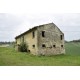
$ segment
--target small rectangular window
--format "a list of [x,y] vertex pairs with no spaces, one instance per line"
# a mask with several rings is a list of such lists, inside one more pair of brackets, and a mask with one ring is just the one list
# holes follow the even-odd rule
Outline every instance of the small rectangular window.
[[60,37],[61,41],[63,38],[63,36],[61,34]]
[[53,45],[54,49],[56,46],[57,45]]
[[63,48],[63,45],[60,46]]
[[17,40],[15,42],[17,45]]
[[42,37],[45,37],[45,31],[42,31]]
[[35,32],[32,32],[33,39],[35,36]]
[[24,35],[22,38],[22,42],[24,42]]
[[32,45],[33,48],[35,48],[35,45]]
[[42,44],[42,47],[45,48],[47,46],[44,44]]

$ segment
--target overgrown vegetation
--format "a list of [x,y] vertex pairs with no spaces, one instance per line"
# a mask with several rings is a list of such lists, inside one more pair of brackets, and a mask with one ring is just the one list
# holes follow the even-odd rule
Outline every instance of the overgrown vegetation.
[[19,46],[19,51],[22,52],[28,52],[28,45],[24,42],[22,42]]
[[5,47],[7,48],[2,48],[1,46],[0,51],[0,65],[5,66],[5,65],[10,66],[80,66],[80,43],[68,42],[70,43],[66,43],[65,46],[66,50],[66,54],[64,55],[49,56],[35,56],[31,54],[27,54],[25,51],[23,55],[22,52],[18,52],[13,49],[15,48],[11,48],[7,47],[9,48]]

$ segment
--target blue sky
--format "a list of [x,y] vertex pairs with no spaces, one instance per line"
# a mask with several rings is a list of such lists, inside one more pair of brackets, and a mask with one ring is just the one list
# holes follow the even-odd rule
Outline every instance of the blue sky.
[[0,13],[0,41],[14,41],[15,36],[19,35],[20,34],[27,30],[28,30],[33,27],[39,25],[53,22],[54,23],[64,32],[65,36],[65,40],[71,41],[70,40],[80,39],[80,14],[78,13],[67,13],[51,14],[47,13],[49,14],[18,14],[20,15],[16,14],[2,13]]

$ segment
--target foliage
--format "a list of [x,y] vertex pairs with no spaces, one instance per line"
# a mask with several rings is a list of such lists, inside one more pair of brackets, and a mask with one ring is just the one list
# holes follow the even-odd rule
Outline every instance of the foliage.
[[22,42],[19,46],[19,51],[22,52],[28,52],[28,45],[24,42]]
[[14,44],[16,42],[12,41],[14,42],[8,42],[4,41],[6,42],[0,42],[0,45],[7,44]]

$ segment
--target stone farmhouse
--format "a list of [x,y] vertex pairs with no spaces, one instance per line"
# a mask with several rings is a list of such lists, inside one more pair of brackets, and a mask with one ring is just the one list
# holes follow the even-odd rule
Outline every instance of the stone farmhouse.
[[64,35],[62,31],[53,23],[47,23],[49,24],[45,24],[37,26],[36,26],[29,30],[15,37],[17,47],[18,46],[23,42],[26,42],[28,45],[28,50],[29,50],[31,54],[38,55],[54,55],[61,54],[65,54],[64,38]]

